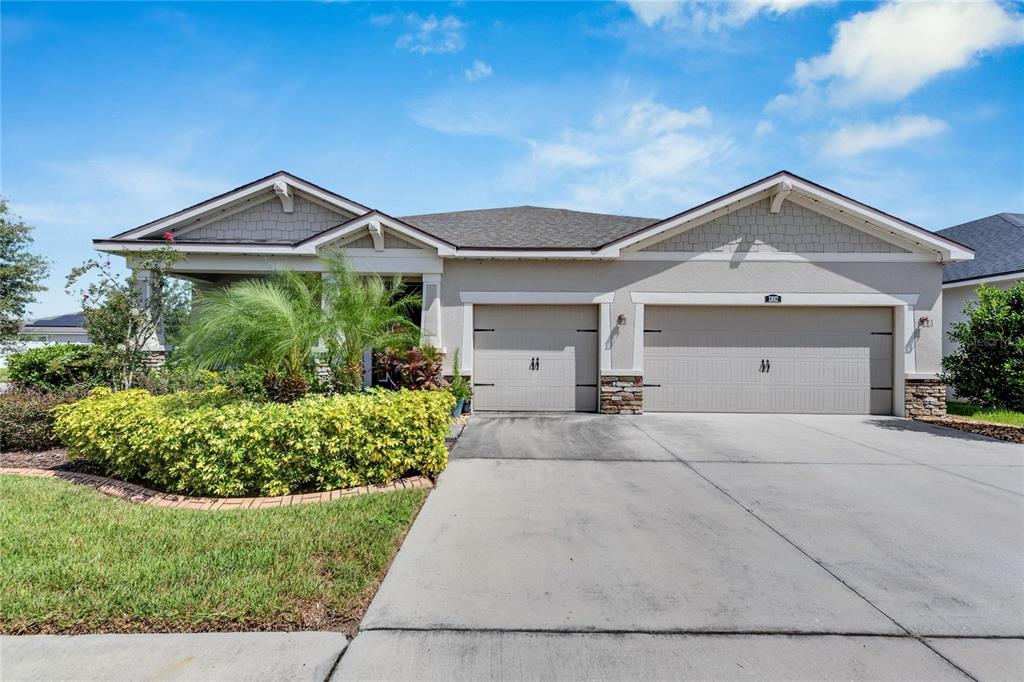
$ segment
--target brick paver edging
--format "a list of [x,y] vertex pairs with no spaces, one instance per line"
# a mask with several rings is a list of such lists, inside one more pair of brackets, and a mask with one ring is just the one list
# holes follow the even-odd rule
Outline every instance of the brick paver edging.
[[428,489],[434,486],[433,480],[423,476],[410,477],[397,480],[392,483],[366,486],[322,492],[270,497],[242,498],[219,498],[193,497],[159,492],[137,485],[97,475],[46,469],[24,468],[1,468],[0,474],[58,478],[77,484],[91,487],[103,494],[136,503],[152,505],[157,507],[189,509],[206,511],[284,507],[301,504],[325,502],[363,494],[405,489]]

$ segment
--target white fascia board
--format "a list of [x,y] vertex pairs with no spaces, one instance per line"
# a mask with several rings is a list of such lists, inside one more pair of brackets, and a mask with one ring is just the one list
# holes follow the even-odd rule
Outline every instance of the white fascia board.
[[340,208],[349,213],[359,216],[369,212],[366,208],[332,195],[318,188],[285,173],[277,173],[245,188],[225,195],[213,201],[199,205],[182,213],[173,215],[159,221],[122,234],[118,239],[131,240],[170,230],[173,226],[191,221],[207,213],[212,212],[248,197],[271,190],[278,181],[284,181],[288,185],[332,206]]
[[982,284],[987,284],[1019,280],[1024,280],[1024,271],[1017,272],[1000,275],[989,276],[985,276],[969,279],[960,280],[943,284],[943,289],[950,289],[962,287],[976,287]]
[[459,293],[461,303],[522,305],[539,304],[584,304],[611,303],[614,299],[614,292],[593,292],[547,291],[519,292],[505,291],[464,291]]
[[473,249],[459,248],[449,255],[456,258],[467,259],[510,260],[530,260],[534,259],[553,260],[610,260],[615,258],[611,255],[599,255],[594,251],[587,249],[557,250],[511,250],[489,249]]
[[618,258],[624,261],[688,261],[785,262],[935,262],[935,254],[913,253],[863,253],[856,252],[839,253],[817,252],[650,252],[626,252]]
[[[285,269],[299,271],[324,272],[324,263],[313,255],[274,255],[270,256],[250,254],[190,254],[188,257],[174,264],[172,272],[176,274],[267,273]],[[347,254],[348,260],[354,271],[364,273],[411,275],[441,274],[443,270],[443,261],[435,255],[412,251],[410,256],[396,256],[393,251],[383,254],[360,248]]]
[[84,327],[35,327],[27,328],[20,329],[19,334],[26,335],[49,334],[84,335],[88,333]]
[[860,217],[892,231],[896,235],[914,243],[926,245],[943,255],[943,262],[953,262],[974,259],[973,251],[926,230],[914,226],[831,193],[827,193],[796,178],[789,178],[794,190],[814,201],[818,201],[854,218]]
[[378,212],[373,211],[297,244],[295,248],[306,250],[311,248],[313,253],[317,252],[322,246],[364,229],[369,233],[370,224],[375,222],[417,243],[429,246],[437,250],[438,255],[445,256],[455,255],[455,249],[451,246],[428,235],[411,229],[403,223]]
[[748,204],[752,199],[761,198],[760,195],[772,192],[778,187],[781,177],[776,176],[765,180],[742,191],[729,195],[718,201],[708,204],[653,225],[636,234],[622,239],[601,249],[598,253],[602,254],[606,252],[618,255],[619,250],[635,245],[655,237],[659,237],[682,226],[695,226],[729,212],[733,206]]
[[[688,305],[777,307],[810,306],[832,307],[837,306],[893,306],[916,305],[919,294],[858,293],[789,293],[782,291],[764,291],[766,292],[748,293],[669,292],[631,292],[630,296],[633,303],[641,303],[647,305]],[[765,303],[764,298],[769,293],[782,295],[782,303]]]

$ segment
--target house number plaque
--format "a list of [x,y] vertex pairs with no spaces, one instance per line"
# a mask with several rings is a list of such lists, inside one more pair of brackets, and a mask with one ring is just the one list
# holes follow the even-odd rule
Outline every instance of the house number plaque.
[[764,296],[764,302],[766,303],[773,304],[777,304],[782,303],[782,296],[778,294],[769,294]]

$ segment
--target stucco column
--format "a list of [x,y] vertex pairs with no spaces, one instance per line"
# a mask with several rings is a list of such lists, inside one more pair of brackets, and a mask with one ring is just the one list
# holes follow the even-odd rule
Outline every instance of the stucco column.
[[[139,296],[139,305],[143,308],[148,305],[152,296],[152,281],[153,275],[151,270],[147,269],[134,270]],[[164,328],[162,318],[157,318],[156,323],[155,334],[146,343],[145,350],[150,351],[161,351],[165,350]]]
[[432,345],[443,349],[441,330],[441,307],[440,296],[441,274],[422,274],[422,304],[420,326],[421,331],[420,344],[425,345]]

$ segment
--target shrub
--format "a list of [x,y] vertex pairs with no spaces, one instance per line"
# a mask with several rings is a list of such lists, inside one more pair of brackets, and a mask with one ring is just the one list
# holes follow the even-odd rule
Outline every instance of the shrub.
[[388,482],[410,473],[437,475],[447,464],[447,453],[444,441],[454,400],[448,392],[377,391],[339,396],[310,396],[289,404],[240,402],[222,387],[199,393],[156,396],[138,389],[115,393],[99,388],[78,403],[56,407],[56,430],[69,449],[71,458],[84,458],[102,465],[115,477],[145,481],[163,490],[198,495],[234,496],[247,495],[274,495]]
[[0,393],[0,453],[16,450],[38,451],[58,447],[62,444],[54,431],[54,417],[51,409],[58,404],[71,402],[84,396],[84,390],[74,390],[66,392],[46,392],[30,389],[15,389]]
[[978,301],[968,301],[965,307],[966,321],[953,324],[948,336],[959,344],[959,348],[943,360],[943,380],[954,388],[958,397],[981,407],[1024,411],[1024,281],[1004,290],[981,285],[977,290]]
[[77,386],[95,387],[107,383],[109,373],[103,359],[102,353],[94,346],[83,344],[53,344],[13,354],[7,359],[10,379],[16,386],[44,391],[60,391]]
[[429,346],[408,349],[390,348],[376,355],[383,374],[381,384],[394,388],[403,388],[417,390],[438,390],[448,387],[442,371],[443,353],[437,348]]

